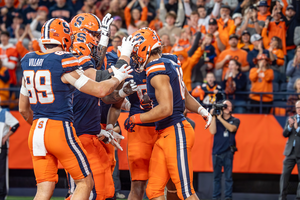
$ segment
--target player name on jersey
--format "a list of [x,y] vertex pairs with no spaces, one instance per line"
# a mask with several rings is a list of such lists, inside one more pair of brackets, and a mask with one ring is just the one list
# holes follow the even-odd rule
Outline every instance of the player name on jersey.
[[29,59],[29,66],[42,66],[44,59]]

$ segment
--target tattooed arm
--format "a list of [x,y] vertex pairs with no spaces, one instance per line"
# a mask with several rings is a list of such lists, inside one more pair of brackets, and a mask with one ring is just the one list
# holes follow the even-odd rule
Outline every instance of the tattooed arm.
[[99,45],[98,46],[98,50],[96,58],[97,59],[96,64],[96,69],[100,70],[102,65],[103,64],[107,49],[107,46]]

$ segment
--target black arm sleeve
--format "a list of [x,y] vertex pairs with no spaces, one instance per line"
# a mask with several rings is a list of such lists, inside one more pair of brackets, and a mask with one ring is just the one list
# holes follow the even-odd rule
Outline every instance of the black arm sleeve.
[[194,42],[192,46],[188,52],[188,56],[191,57],[198,48],[198,44],[200,39],[201,39],[202,33],[201,32],[197,32],[196,35]]
[[125,60],[121,59],[119,59],[115,65],[116,68],[119,69],[125,64],[127,64],[128,66],[128,64]]
[[99,82],[110,79],[114,74],[112,73],[114,72],[110,73],[109,72],[108,70],[97,70],[96,72],[96,76],[95,81],[98,82]]
[[10,130],[14,133],[19,127],[19,123],[15,124],[17,125],[12,126]]

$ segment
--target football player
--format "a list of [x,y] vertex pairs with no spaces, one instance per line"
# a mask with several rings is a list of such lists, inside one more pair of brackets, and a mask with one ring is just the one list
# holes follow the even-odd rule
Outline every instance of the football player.
[[24,79],[20,93],[19,110],[26,121],[32,125],[30,130],[28,142],[30,151],[32,158],[37,184],[37,191],[35,199],[44,200],[51,198],[55,185],[58,180],[57,169],[58,171],[58,160],[71,175],[75,181],[77,186],[72,199],[77,200],[87,200],[94,184],[90,172],[90,167],[86,156],[86,152],[76,134],[72,124],[73,120],[72,99],[74,86],[80,91],[100,98],[110,94],[124,79],[132,77],[128,74],[132,71],[129,66],[123,65],[126,60],[121,60],[115,65],[122,65],[118,71],[115,67],[111,67],[115,76],[108,80],[100,82],[96,82],[86,76],[91,71],[87,68],[86,73],[79,69],[79,60],[68,52],[71,45],[71,30],[67,22],[58,18],[54,18],[49,20],[43,25],[41,41],[46,49],[46,53],[36,52],[32,52],[25,55],[21,61]]
[[182,70],[180,66],[171,59],[161,57],[162,52],[160,39],[155,31],[148,28],[144,28],[137,31],[133,34],[134,40],[140,42],[134,46],[132,54],[127,54],[128,56],[133,55],[133,59],[137,65],[136,70],[141,72],[146,70],[146,76],[147,92],[153,104],[153,108],[148,112],[133,115],[126,119],[125,124],[125,128],[129,131],[133,131],[136,124],[141,124],[155,122],[156,130],[158,133],[158,138],[154,145],[150,161],[149,172],[149,178],[146,192],[149,199],[164,199],[164,189],[170,178],[176,186],[177,194],[180,199],[198,199],[192,184],[193,180],[193,174],[191,158],[191,149],[194,143],[194,130],[184,117],[183,113],[186,108],[203,116],[207,123],[205,128],[209,127],[212,117],[187,91],[182,79]]

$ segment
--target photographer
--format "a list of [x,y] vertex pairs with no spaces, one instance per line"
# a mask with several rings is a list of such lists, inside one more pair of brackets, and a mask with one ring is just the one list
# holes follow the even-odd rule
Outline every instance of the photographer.
[[236,118],[231,115],[232,109],[233,109],[232,104],[229,100],[224,100],[222,104],[215,104],[210,112],[212,116],[212,120],[211,124],[209,128],[210,132],[214,135],[214,140],[212,156],[213,158],[213,174],[214,178],[213,189],[213,199],[221,199],[221,187],[222,167],[224,167],[225,179],[225,200],[232,200],[232,193],[233,183],[232,176],[233,156],[235,151],[237,151],[235,139],[235,135],[238,129],[240,122],[240,120]]

